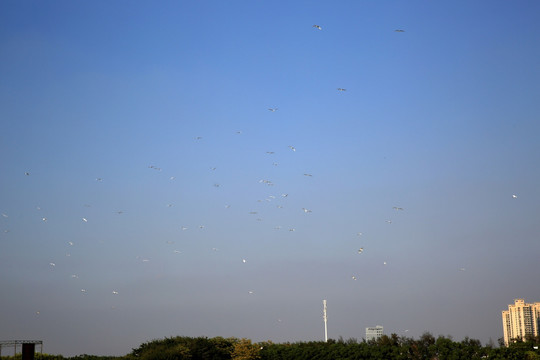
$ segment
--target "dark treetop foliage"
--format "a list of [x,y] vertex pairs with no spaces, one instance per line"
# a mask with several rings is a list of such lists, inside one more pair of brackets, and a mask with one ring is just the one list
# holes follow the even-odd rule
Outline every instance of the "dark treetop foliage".
[[[213,360],[334,360],[373,359],[390,360],[394,359],[429,360],[464,360],[487,359],[510,360],[540,360],[539,337],[514,342],[508,347],[503,346],[496,348],[491,344],[484,346],[478,340],[467,338],[459,342],[454,341],[449,337],[440,336],[436,338],[429,333],[425,333],[418,339],[403,337],[393,334],[389,336],[384,335],[376,341],[338,340],[286,343],[277,344],[270,341],[257,343],[253,343],[248,339],[227,338],[217,337],[213,338],[201,337],[193,338],[180,336],[150,341],[142,344],[127,355],[120,357],[81,355],[69,358],[58,355],[36,354],[36,360]],[[3,356],[0,360],[20,360],[21,354],[15,356]]]

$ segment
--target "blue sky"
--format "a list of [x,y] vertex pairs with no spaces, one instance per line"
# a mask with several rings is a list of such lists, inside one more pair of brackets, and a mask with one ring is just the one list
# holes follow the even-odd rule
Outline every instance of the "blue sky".
[[540,177],[539,106],[540,80],[540,31],[538,2],[476,1],[251,1],[74,2],[3,1],[0,5],[0,150],[3,158],[0,176],[0,339],[43,339],[45,353],[123,355],[144,341],[173,335],[245,337],[255,340],[298,341],[323,339],[322,300],[328,299],[329,337],[363,338],[367,326],[384,325],[385,333],[419,337],[423,332],[496,341],[502,334],[501,312],[516,298],[540,302],[540,291],[534,285],[538,275]]

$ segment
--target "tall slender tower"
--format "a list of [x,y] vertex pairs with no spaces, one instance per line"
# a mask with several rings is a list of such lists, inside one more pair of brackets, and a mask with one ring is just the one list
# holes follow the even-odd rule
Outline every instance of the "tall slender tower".
[[323,300],[323,316],[325,332],[325,341],[326,343],[328,339],[327,332],[327,301],[325,300]]

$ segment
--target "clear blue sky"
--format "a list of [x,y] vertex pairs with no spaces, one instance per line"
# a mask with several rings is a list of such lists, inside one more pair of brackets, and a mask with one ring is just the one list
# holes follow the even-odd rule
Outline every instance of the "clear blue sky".
[[386,333],[417,337],[426,331],[460,340],[467,336],[486,342],[502,336],[501,311],[516,298],[539,302],[540,166],[540,3],[536,1],[160,1],[0,1],[0,339],[41,339],[46,353],[123,355],[147,340],[178,335],[240,337],[281,342],[323,339],[322,300],[328,300],[329,337],[363,338],[367,326],[383,325]]

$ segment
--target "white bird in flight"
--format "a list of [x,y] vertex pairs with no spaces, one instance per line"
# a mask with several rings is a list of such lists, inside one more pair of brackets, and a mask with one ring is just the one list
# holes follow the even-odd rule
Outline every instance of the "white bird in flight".
[[516,196],[518,195],[514,194],[513,193],[512,198],[516,199],[518,197]]
[[296,151],[296,148],[293,146],[289,145],[288,147],[293,151]]
[[311,26],[314,28],[319,29],[317,30],[322,30],[322,27],[321,26],[314,24],[316,25]]
[[276,108],[269,108],[268,110],[272,112],[274,112],[278,110],[277,106]]
[[359,248],[358,251],[359,254],[363,253],[364,249],[363,248]]
[[305,213],[311,213],[312,211],[306,208],[302,208]]
[[248,261],[246,259],[242,259],[242,262],[245,263]]
[[84,222],[88,222],[88,220],[87,219],[83,217],[82,219]]
[[117,295],[119,294],[118,291],[112,291],[112,294]]

